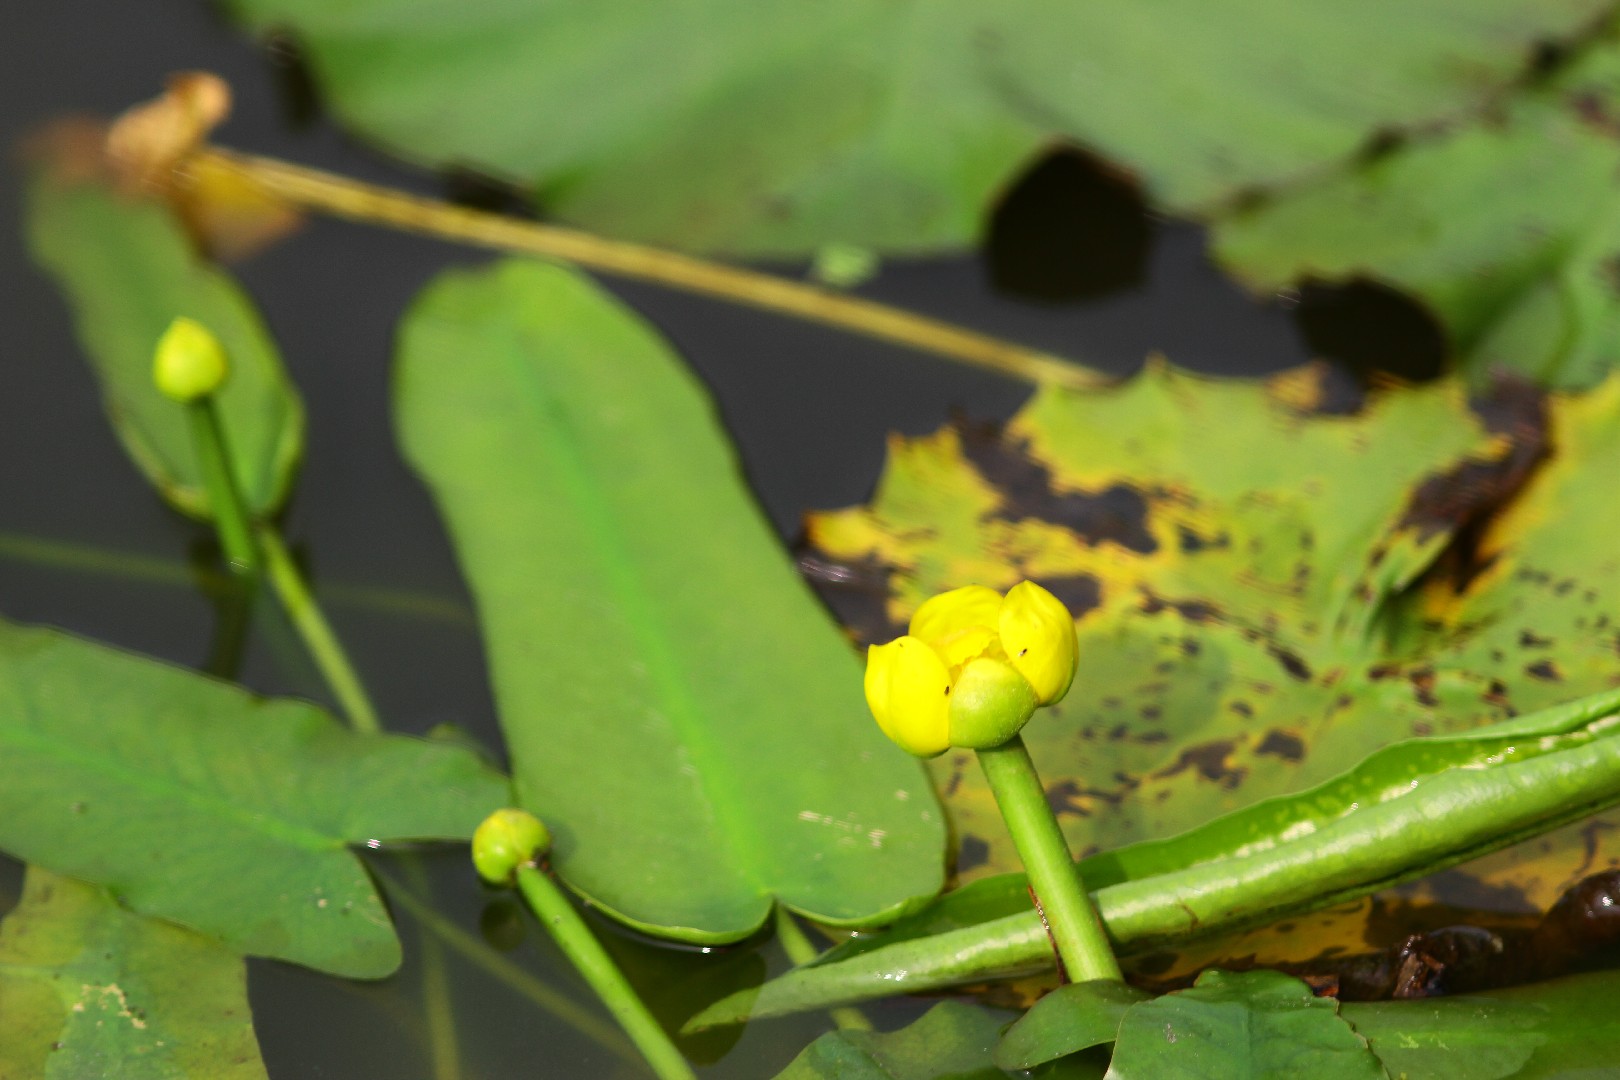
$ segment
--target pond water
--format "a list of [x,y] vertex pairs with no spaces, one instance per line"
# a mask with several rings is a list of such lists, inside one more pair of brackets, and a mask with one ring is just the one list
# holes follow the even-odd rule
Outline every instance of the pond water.
[[[308,455],[285,525],[392,729],[417,733],[453,721],[493,748],[500,746],[469,602],[427,493],[399,460],[388,415],[391,330],[409,298],[444,265],[484,261],[480,252],[343,223],[316,220],[302,234],[236,269],[267,318],[309,407]],[[1125,182],[1067,155],[1035,167],[996,215],[984,255],[886,264],[862,294],[1127,373],[1154,350],[1195,371],[1269,373],[1325,353],[1420,373],[1435,369],[1440,342],[1421,314],[1372,288],[1255,303],[1208,266],[1199,229],[1147,216]],[[209,663],[219,618],[205,581],[214,556],[210,535],[162,507],[116,445],[57,293],[28,263],[20,237],[20,174],[8,168],[0,183],[0,611],[196,667]],[[609,284],[669,336],[713,391],[760,503],[790,545],[805,511],[859,502],[871,492],[889,431],[928,432],[954,416],[987,421],[1008,417],[1029,393],[1024,385],[845,335],[640,285]],[[195,67],[221,73],[237,90],[237,109],[220,142],[422,192],[442,191],[435,178],[394,165],[343,137],[323,116],[299,120],[264,52],[236,35],[199,0],[14,5],[0,40],[0,139],[9,149],[33,126],[68,111],[111,114],[154,93],[167,72]],[[250,964],[256,1027],[272,1076],[431,1076],[419,1010],[419,942],[412,918],[399,911],[409,959],[400,976],[375,984],[347,983],[279,963]],[[638,1076],[642,1073],[475,969],[452,959],[451,980],[468,1075]],[[420,852],[444,915],[502,947],[535,977],[594,1008],[558,955],[517,917],[510,901],[478,889],[460,851]],[[652,946],[606,927],[611,942],[655,1008],[680,1019],[718,983],[739,982],[785,966],[774,947],[744,943],[719,956]],[[810,1015],[687,1043],[708,1076],[762,1077],[781,1067],[829,1023]],[[255,691],[325,698],[323,686],[284,628],[262,610],[236,676]],[[869,1010],[881,1027],[898,1026],[923,1008],[902,1000]],[[15,899],[19,869],[0,874],[0,908]],[[379,857],[388,873],[407,873],[396,857]]]

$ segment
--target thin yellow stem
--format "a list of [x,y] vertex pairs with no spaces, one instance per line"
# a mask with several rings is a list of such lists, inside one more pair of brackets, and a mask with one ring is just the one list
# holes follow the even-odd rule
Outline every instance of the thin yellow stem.
[[1073,361],[910,312],[811,285],[638,244],[606,239],[578,230],[478,211],[270,158],[209,146],[195,151],[191,160],[211,170],[232,170],[265,193],[308,210],[490,248],[554,258],[611,275],[650,282],[824,324],[1034,383],[1084,388],[1100,384],[1101,375]]

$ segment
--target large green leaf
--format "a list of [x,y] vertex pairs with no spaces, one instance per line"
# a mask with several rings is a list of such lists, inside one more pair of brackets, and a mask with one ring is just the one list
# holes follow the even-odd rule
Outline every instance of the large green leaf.
[[1129,1008],[1120,1024],[1115,1050],[1107,1080],[1244,1080],[1257,1077],[1309,1076],[1321,1080],[1387,1080],[1385,1070],[1362,1038],[1337,1014],[1337,1001],[1317,997],[1305,983],[1277,972],[1256,971],[1233,974],[1209,970],[1190,988]]
[[[1314,416],[1299,408],[1297,379],[1272,384],[1199,379],[1157,365],[1119,388],[1093,392],[1041,391],[1001,434],[954,430],[896,443],[872,506],[811,517],[811,541],[828,560],[887,572],[889,625],[862,627],[869,636],[887,637],[927,595],[973,581],[1003,589],[1024,576],[1045,582],[1078,616],[1081,667],[1067,700],[1023,731],[1072,846],[1078,854],[1171,835],[1269,795],[1291,792],[1328,778],[1384,743],[1416,734],[1458,729],[1503,710],[1481,699],[1486,686],[1439,684],[1434,693],[1467,709],[1460,717],[1440,713],[1390,662],[1377,623],[1383,601],[1420,574],[1443,547],[1472,490],[1452,504],[1422,498],[1424,485],[1512,471],[1514,445],[1475,418],[1452,382],[1381,396],[1356,416]],[[988,789],[969,752],[949,752],[932,764],[965,843],[967,876],[1019,867]]]
[[[872,506],[813,518],[811,532],[824,558],[851,568],[850,612],[882,614],[861,624],[865,637],[884,638],[931,592],[975,580],[1002,587],[1025,575],[1048,583],[1076,607],[1082,667],[1068,700],[1024,732],[1077,854],[1170,836],[1264,797],[1303,790],[1386,744],[1416,735],[1445,734],[1607,688],[1620,676],[1615,625],[1603,614],[1620,603],[1620,565],[1610,554],[1603,500],[1620,431],[1620,380],[1587,397],[1547,400],[1505,390],[1470,414],[1455,383],[1376,396],[1355,416],[1322,416],[1299,410],[1300,376],[1268,386],[1192,378],[1152,368],[1134,382],[1107,392],[1043,391],[999,436],[972,431],[897,442]],[[1615,858],[1608,829],[1560,832],[1449,880],[1455,889],[1484,876],[1517,904],[1547,906],[1577,877]],[[935,770],[962,835],[965,878],[1017,867],[987,791],[967,755],[944,755]],[[1512,501],[1476,554],[1463,546],[1419,583],[1460,527],[1504,500]],[[1365,946],[1352,919],[1335,945]],[[1532,474],[1526,469],[1549,444],[1555,456]]]
[[484,271],[447,273],[418,300],[402,329],[397,412],[406,453],[435,492],[478,604],[520,800],[553,826],[557,867],[572,887],[632,924],[695,940],[734,940],[758,927],[775,899],[814,918],[844,925],[882,920],[934,894],[942,882],[943,817],[920,767],[881,736],[862,703],[859,668],[847,642],[805,589],[745,489],[709,402],[669,348],[633,315],[570,271],[513,260]]
[[28,870],[21,902],[0,924],[0,1074],[8,1080],[113,1076],[135,1080],[259,1080],[266,1076],[251,1023],[244,961],[218,943],[183,928],[123,910],[98,888],[33,867]]
[[352,977],[382,977],[398,967],[401,948],[365,868],[347,846],[398,840],[467,838],[485,814],[509,801],[509,785],[468,750],[404,736],[358,736],[312,705],[255,698],[234,686],[47,630],[0,624],[0,848],[32,863],[107,886],[117,899],[138,911],[174,920],[222,940],[240,952],[282,958]]
[[687,247],[753,254],[799,253],[836,241],[908,251],[963,245],[978,236],[985,207],[1020,167],[1057,139],[1075,139],[1141,172],[1154,192],[1176,209],[1207,207],[1256,186],[1291,180],[1348,157],[1380,129],[1425,126],[1486,104],[1524,69],[1535,41],[1570,37],[1610,5],[1604,0],[1377,0],[1349,8],[1326,0],[1280,6],[1268,0],[1211,5],[1196,0],[1135,4],[1014,0],[993,5],[856,0],[818,5],[712,0],[675,5],[648,0],[350,0],[231,0],[230,6],[251,28],[296,30],[334,110],[369,137],[418,161],[474,165],[536,187],[546,208],[595,229]]
[[101,184],[41,176],[31,186],[28,209],[28,235],[33,258],[52,273],[71,305],[78,335],[102,387],[104,403],[117,434],[136,463],[167,501],[188,514],[206,517],[209,507],[184,410],[158,392],[152,381],[152,353],[159,336],[176,316],[190,316],[211,328],[225,344],[231,359],[231,376],[217,398],[228,433],[239,487],[252,513],[268,514],[285,499],[303,448],[303,407],[283,368],[277,351],[251,302],[230,277],[201,259],[175,217],[162,204],[120,197]]
[[1598,382],[1620,348],[1620,298],[1616,292],[1614,261],[1620,254],[1620,195],[1612,181],[1620,162],[1615,116],[1620,115],[1620,33],[1612,31],[1555,79],[1515,95],[1502,112],[1405,146],[1223,222],[1216,233],[1220,257],[1256,287],[1269,290],[1301,277],[1337,281],[1367,276],[1410,291],[1428,304],[1477,371],[1507,366],[1556,385],[1583,386]]

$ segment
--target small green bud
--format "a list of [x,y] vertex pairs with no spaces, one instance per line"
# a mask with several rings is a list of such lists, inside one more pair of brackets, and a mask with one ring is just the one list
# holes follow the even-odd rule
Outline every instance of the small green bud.
[[533,815],[520,809],[507,808],[494,812],[479,825],[472,840],[472,858],[479,875],[490,884],[509,885],[517,869],[550,849],[551,837],[543,823]]
[[158,389],[166,396],[179,403],[190,403],[215,392],[224,382],[230,370],[223,345],[207,327],[188,317],[177,317],[159,339],[154,354],[153,378]]

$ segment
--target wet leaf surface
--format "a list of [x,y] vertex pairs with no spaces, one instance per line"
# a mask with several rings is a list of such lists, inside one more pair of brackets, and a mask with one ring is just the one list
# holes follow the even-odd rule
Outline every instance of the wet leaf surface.
[[113,902],[101,889],[33,867],[28,870],[22,900],[0,925],[0,1072],[9,1080],[51,1077],[127,1077],[133,1080],[261,1080],[267,1076],[252,1028],[244,960],[217,942],[167,922],[131,913]]
[[405,453],[437,497],[478,605],[520,801],[546,821],[556,837],[554,863],[569,885],[623,920],[663,935],[708,942],[739,939],[759,927],[776,900],[822,921],[848,925],[883,921],[934,896],[943,881],[944,817],[920,765],[881,736],[862,701],[860,668],[837,628],[798,577],[747,491],[708,399],[668,345],[645,324],[580,276],[554,266],[512,260],[482,271],[445,274],[419,298],[402,328],[397,408]]
[[381,978],[399,967],[401,945],[368,874],[348,846],[404,840],[467,839],[484,815],[511,800],[508,782],[467,749],[403,736],[356,736],[318,708],[299,701],[259,699],[234,686],[53,631],[0,623],[0,848],[26,861],[107,886],[114,897],[137,911],[173,920],[216,938],[239,952],[285,959],[351,978]]
[[1181,0],[1145,10],[1109,4],[900,5],[874,0],[811,8],[714,0],[676,8],[634,0],[515,7],[499,0],[364,0],[337,8],[317,0],[234,0],[228,5],[249,29],[295,36],[334,113],[372,140],[419,162],[472,167],[532,185],[545,208],[596,230],[686,247],[746,254],[806,255],[837,242],[905,252],[963,246],[979,236],[987,205],[1030,160],[1055,141],[1075,140],[1141,176],[1156,197],[1178,210],[1202,210],[1258,187],[1297,180],[1352,156],[1379,131],[1425,126],[1485,106],[1525,69],[1537,41],[1576,38],[1609,5],[1601,0],[1375,0],[1354,10],[1319,1],[1282,10],[1265,0],[1212,6]]

